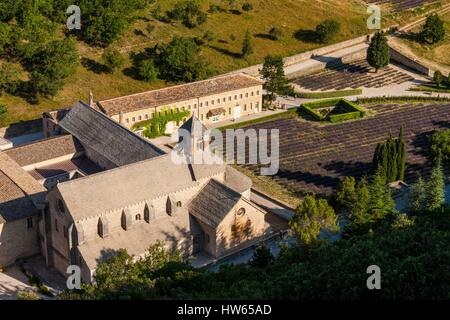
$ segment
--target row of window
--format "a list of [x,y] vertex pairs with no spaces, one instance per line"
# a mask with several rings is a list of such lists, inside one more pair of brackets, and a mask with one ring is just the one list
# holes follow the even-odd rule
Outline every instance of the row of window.
[[[236,101],[240,99],[246,98],[260,95],[260,91],[258,90],[255,92],[253,91],[242,94],[232,96],[224,97],[221,99],[219,98],[215,100],[200,102],[199,105],[200,108],[204,106],[206,106],[206,107],[215,105],[215,103],[220,104],[221,102],[224,103],[228,101],[233,101],[233,97],[235,102]],[[125,121],[127,124],[131,122],[131,123],[135,123],[136,121],[140,121],[147,120],[150,118],[154,117],[154,113],[150,113],[150,115],[146,114],[143,116],[134,117],[130,118],[126,118]],[[183,111],[197,109],[197,105],[196,103],[194,104],[181,107],[182,112]],[[181,109],[177,108],[177,112]]]
[[[144,120],[148,120],[149,118],[149,114],[145,114],[144,116],[132,117],[131,119],[131,123],[139,122]],[[251,103],[249,105],[250,110],[253,110],[253,105],[257,110],[259,107],[259,102],[255,102],[255,104]],[[243,109],[244,113],[245,112],[249,109],[248,108],[247,104],[244,104]],[[232,108],[228,108],[228,114],[231,115],[232,113]],[[200,114],[200,118],[203,122],[204,118],[204,114]],[[129,124],[130,122],[130,118],[126,118],[126,123]],[[152,113],[151,112],[150,117],[154,117],[154,114],[156,113]],[[181,110],[184,111],[185,111],[185,107],[182,107]],[[179,108],[177,108],[177,113],[179,110]]]

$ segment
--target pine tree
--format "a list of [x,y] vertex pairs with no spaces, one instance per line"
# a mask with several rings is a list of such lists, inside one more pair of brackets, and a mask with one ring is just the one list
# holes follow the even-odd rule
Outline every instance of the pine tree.
[[372,177],[370,184],[368,188],[370,193],[370,199],[368,211],[372,215],[372,219],[375,220],[383,218],[390,213],[394,211],[395,204],[391,196],[390,188],[387,183],[386,177],[382,168],[379,168],[376,173]]
[[406,161],[406,149],[404,139],[403,125],[400,128],[399,136],[397,140],[397,152],[398,150],[397,159],[397,168],[398,172],[397,176],[397,180],[404,180],[405,167]]
[[382,32],[378,31],[373,37],[369,46],[367,53],[367,62],[378,72],[379,69],[387,66],[390,62],[390,50],[386,36]]
[[437,210],[442,207],[445,201],[445,179],[443,169],[441,164],[441,160],[439,157],[434,168],[432,169],[430,177],[426,185],[426,206],[429,211],[433,211]]
[[415,214],[423,212],[425,207],[426,201],[426,186],[421,176],[419,176],[418,180],[416,183],[412,184],[408,195],[409,207],[410,211]]
[[344,177],[344,179],[338,184],[336,196],[337,207],[344,210],[351,210],[357,200],[357,196],[356,192],[355,187],[356,182],[354,177]]

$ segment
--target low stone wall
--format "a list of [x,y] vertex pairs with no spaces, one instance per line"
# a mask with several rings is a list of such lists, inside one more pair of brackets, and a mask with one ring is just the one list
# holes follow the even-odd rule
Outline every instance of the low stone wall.
[[391,45],[390,49],[391,53],[391,59],[408,67],[420,73],[426,75],[431,76],[435,72],[423,64],[418,60],[403,53],[396,49],[394,49]]
[[[362,36],[360,37],[348,40],[331,45],[319,48],[309,51],[291,56],[284,58],[285,68],[307,60],[314,56],[326,55],[326,54],[349,47],[357,45],[366,41],[368,36]],[[246,73],[250,75],[255,77],[259,76],[259,71],[262,67],[262,64],[258,64],[253,66],[233,71],[228,74],[242,73]],[[321,70],[321,67],[314,66],[311,70],[311,73],[313,73]]]

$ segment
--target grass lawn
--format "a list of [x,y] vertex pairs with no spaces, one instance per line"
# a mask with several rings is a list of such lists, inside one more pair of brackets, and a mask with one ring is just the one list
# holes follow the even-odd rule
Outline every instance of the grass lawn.
[[[111,45],[123,53],[127,58],[127,66],[113,74],[108,74],[97,71],[93,68],[100,60],[104,49],[89,46],[84,43],[79,43],[80,64],[76,74],[70,78],[62,91],[52,99],[42,99],[36,104],[31,104],[23,98],[5,94],[0,97],[0,103],[7,105],[9,111],[6,119],[0,126],[27,120],[39,118],[42,112],[73,105],[80,99],[88,100],[89,90],[93,91],[95,101],[163,87],[171,84],[159,80],[149,83],[134,79],[130,69],[132,62],[130,56],[158,43],[170,41],[173,36],[203,37],[206,31],[213,35],[213,40],[203,46],[203,54],[216,74],[260,63],[266,54],[278,54],[286,56],[316,48],[323,45],[310,40],[312,31],[319,22],[331,16],[341,23],[341,31],[334,41],[337,42],[367,33],[366,20],[367,16],[365,2],[358,0],[343,1],[339,0],[315,0],[249,0],[255,8],[249,12],[244,12],[241,8],[244,0],[235,1],[239,14],[228,11],[209,14],[207,22],[193,29],[186,28],[180,22],[166,23],[155,20],[150,14],[157,4],[163,12],[173,7],[177,0],[161,0],[139,13],[139,17],[119,41]],[[247,28],[251,34],[254,53],[247,59],[238,58],[242,45],[242,41]],[[267,34],[272,27],[281,28],[283,35],[276,41],[267,38]],[[212,0],[202,0],[206,11],[210,4],[218,4],[224,8],[228,7],[226,1]],[[412,16],[400,15],[394,19],[405,21]],[[386,20],[393,21],[393,16]]]

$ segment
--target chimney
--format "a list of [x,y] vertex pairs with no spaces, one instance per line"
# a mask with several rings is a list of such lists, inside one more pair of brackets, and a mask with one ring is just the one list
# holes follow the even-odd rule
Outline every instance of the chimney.
[[92,90],[90,90],[89,95],[89,105],[90,107],[94,107],[94,100]]

